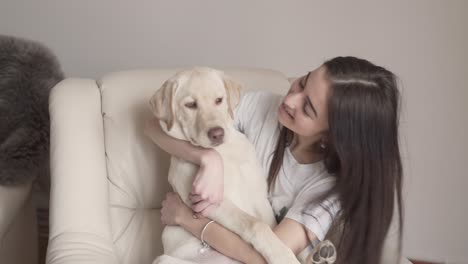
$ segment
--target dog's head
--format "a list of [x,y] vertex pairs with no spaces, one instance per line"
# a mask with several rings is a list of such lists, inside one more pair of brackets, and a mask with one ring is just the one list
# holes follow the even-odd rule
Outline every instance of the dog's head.
[[180,72],[166,81],[150,100],[150,105],[153,113],[161,122],[162,127],[165,132],[173,137],[189,141],[193,144],[207,148],[211,148],[220,145],[228,139],[233,128],[233,110],[238,103],[240,98],[240,85],[231,79],[222,72],[214,69],[206,68],[193,68],[195,69]]

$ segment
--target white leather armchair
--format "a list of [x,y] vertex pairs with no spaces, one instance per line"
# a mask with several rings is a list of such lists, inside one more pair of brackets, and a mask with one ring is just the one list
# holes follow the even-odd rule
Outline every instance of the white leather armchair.
[[[178,70],[173,70],[143,70],[112,73],[98,80],[82,79],[67,79],[58,84],[51,92],[50,103],[51,129],[51,188],[49,245],[47,255],[47,264],[87,264],[91,263],[108,264],[114,263],[135,264],[151,263],[154,258],[162,253],[160,214],[161,203],[169,187],[167,180],[167,173],[169,166],[169,156],[143,135],[144,122],[152,116],[148,107],[149,98],[161,84]],[[286,92],[290,85],[287,77],[277,71],[254,69],[223,69],[226,73],[241,83],[245,89],[268,89],[272,91],[282,93]]]
[[[166,179],[169,166],[169,156],[143,135],[144,122],[152,116],[148,107],[149,98],[165,81],[178,70],[173,70],[145,70],[114,73],[105,76],[99,80],[81,79],[66,79],[53,88],[50,99],[51,133],[51,180],[50,231],[47,258],[47,264],[96,263],[125,263],[132,264],[149,263],[162,252],[160,214],[161,203],[169,187]],[[280,73],[268,70],[236,69],[225,69],[226,73],[242,83],[245,88],[266,89],[279,92],[285,92],[289,86],[288,78]]]

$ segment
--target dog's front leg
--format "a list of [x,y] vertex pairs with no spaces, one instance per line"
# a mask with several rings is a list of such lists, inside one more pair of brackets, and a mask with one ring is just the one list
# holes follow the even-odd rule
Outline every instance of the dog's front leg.
[[271,264],[298,264],[300,263],[290,248],[289,248],[281,241],[278,238],[267,224],[246,213],[228,200],[226,198],[221,205],[210,213],[209,217],[233,232],[237,234],[244,240],[249,243]]

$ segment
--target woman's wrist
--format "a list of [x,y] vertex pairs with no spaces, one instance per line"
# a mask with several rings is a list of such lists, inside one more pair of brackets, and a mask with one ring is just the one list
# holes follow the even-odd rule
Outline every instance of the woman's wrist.
[[205,149],[200,156],[200,161],[199,165],[202,166],[206,166],[211,163],[217,160],[220,160],[221,158],[219,154],[216,150],[212,149]]
[[194,218],[192,213],[180,219],[180,223],[179,226],[180,226],[191,233],[198,238],[200,238],[203,227],[210,221],[210,219],[203,217]]
[[182,226],[187,225],[187,221],[189,221],[193,219],[193,213],[191,209],[187,206],[184,203],[184,208],[182,209],[182,213],[177,217],[175,219],[176,224],[180,226]]

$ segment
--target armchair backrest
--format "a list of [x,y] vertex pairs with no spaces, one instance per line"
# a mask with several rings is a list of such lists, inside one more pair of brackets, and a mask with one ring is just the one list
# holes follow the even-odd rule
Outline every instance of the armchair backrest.
[[[62,82],[53,89],[51,97],[51,171],[52,175],[50,243],[48,253],[48,263],[65,263],[64,258],[75,258],[69,254],[90,256],[96,252],[96,244],[100,245],[98,252],[105,263],[118,259],[122,263],[149,263],[157,256],[162,254],[160,214],[161,203],[170,188],[167,181],[167,174],[169,166],[169,155],[161,150],[144,135],[143,130],[145,123],[151,116],[148,103],[151,96],[170,77],[179,69],[166,70],[141,70],[111,73],[98,80],[69,79]],[[285,93],[290,85],[287,77],[278,72],[269,70],[238,68],[229,68],[221,70],[243,85],[243,89],[265,89],[279,93]],[[85,251],[74,250],[66,252],[62,249],[73,247],[73,242],[79,240],[88,240],[89,249]]]

